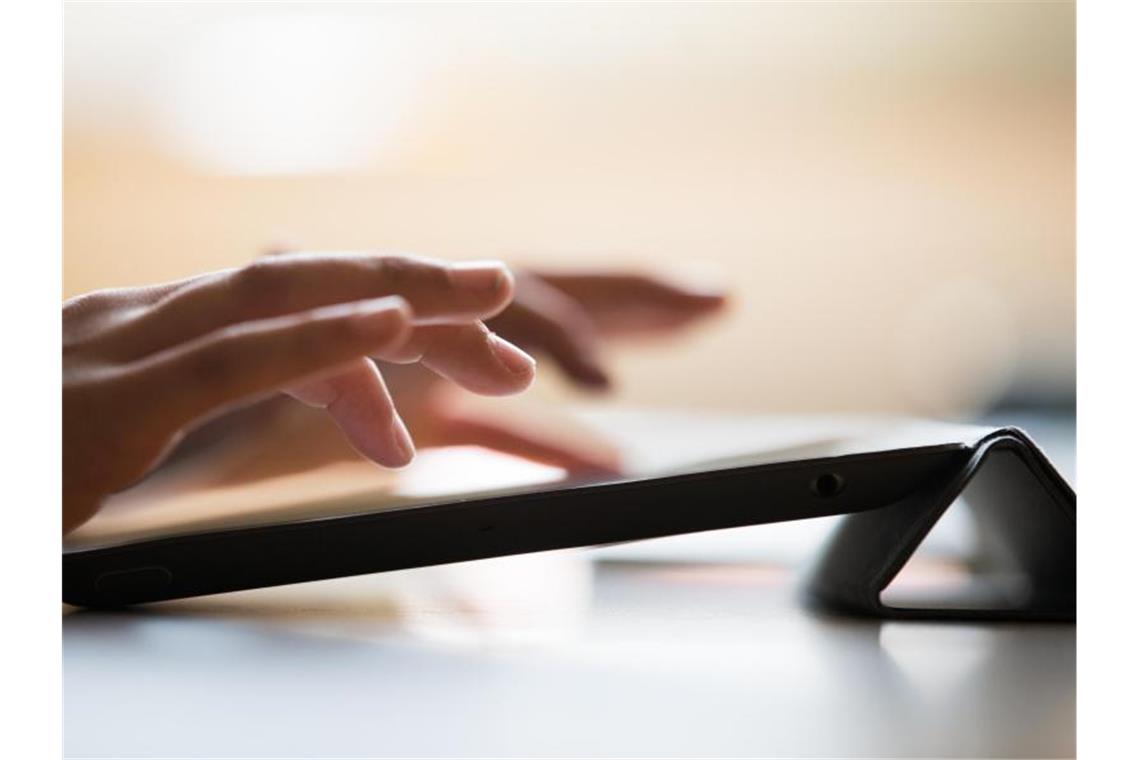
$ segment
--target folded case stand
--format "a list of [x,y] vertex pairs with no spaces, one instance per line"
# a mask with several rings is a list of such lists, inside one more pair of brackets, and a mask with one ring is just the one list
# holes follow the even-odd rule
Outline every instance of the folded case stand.
[[[893,619],[1075,621],[1076,614],[1076,494],[1025,432],[1004,427],[979,440],[963,469],[949,479],[911,494],[890,506],[845,516],[810,576],[804,592],[810,606],[827,612]],[[916,602],[896,603],[882,594],[940,518],[960,495],[976,517],[980,550],[971,567],[976,581],[961,585],[954,596],[939,598],[931,595]]]

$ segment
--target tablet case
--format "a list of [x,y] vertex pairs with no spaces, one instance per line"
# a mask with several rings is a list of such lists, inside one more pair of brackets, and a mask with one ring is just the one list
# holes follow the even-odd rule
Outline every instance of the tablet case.
[[[1028,436],[1017,428],[1001,428],[978,440],[964,467],[947,480],[929,484],[889,506],[845,516],[807,580],[804,596],[810,606],[826,612],[893,619],[1074,621],[1076,616],[1076,493]],[[891,605],[882,595],[936,523],[960,495],[977,520],[980,551],[971,568],[982,578],[988,573],[999,579],[1018,578],[1015,587],[994,583],[988,589],[941,601],[932,598],[919,604]]]

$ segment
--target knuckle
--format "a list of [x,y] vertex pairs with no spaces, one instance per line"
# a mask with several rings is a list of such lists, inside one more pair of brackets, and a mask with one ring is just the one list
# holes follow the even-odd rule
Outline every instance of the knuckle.
[[261,259],[236,270],[231,276],[231,280],[237,302],[256,311],[260,311],[273,304],[290,302],[290,281],[286,267],[282,266],[279,260],[269,259]]
[[70,299],[63,304],[61,325],[64,351],[74,350],[80,344],[97,339],[147,310],[138,294],[142,289],[118,289],[97,291]]
[[119,305],[128,297],[128,291],[124,289],[105,289],[91,292],[74,297],[64,302],[63,307],[63,312],[65,319],[70,315],[81,314],[89,312],[100,312]]
[[406,285],[411,276],[411,272],[413,265],[412,261],[409,257],[401,255],[387,255],[379,258],[375,261],[377,273],[387,287],[398,292],[402,285]]
[[377,261],[379,273],[387,289],[392,293],[403,294],[425,286],[435,289],[447,288],[450,284],[446,268],[438,262],[418,257],[402,254],[381,256]]

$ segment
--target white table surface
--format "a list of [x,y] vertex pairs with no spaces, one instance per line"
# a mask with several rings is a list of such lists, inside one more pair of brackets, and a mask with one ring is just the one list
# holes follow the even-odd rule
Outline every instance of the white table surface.
[[[179,601],[118,613],[67,610],[64,616],[65,748],[68,757],[157,757],[822,756],[1055,757],[1075,754],[1075,625],[878,623],[819,617],[796,604],[796,583],[804,563],[793,556],[831,526],[823,519],[780,532],[771,526],[682,538],[595,550],[556,552]],[[1020,420],[1072,476],[1071,425]],[[705,418],[690,418],[689,429],[744,429],[750,421]],[[634,428],[618,414],[599,424]]]

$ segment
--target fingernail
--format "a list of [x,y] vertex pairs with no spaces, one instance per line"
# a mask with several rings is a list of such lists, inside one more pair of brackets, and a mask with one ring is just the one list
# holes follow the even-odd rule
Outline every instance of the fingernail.
[[508,282],[510,275],[504,264],[496,261],[476,261],[462,263],[454,265],[449,269],[449,275],[453,284],[458,288],[475,291],[492,292],[498,291]]
[[728,282],[723,271],[707,263],[687,262],[670,266],[659,274],[662,281],[669,284],[690,297],[712,301],[723,300],[728,290]]
[[400,465],[408,464],[414,457],[415,453],[414,444],[408,430],[402,419],[397,414],[394,418],[391,424],[391,433],[395,449],[399,452],[401,461]]
[[357,306],[355,312],[349,318],[349,323],[353,329],[364,335],[389,335],[399,329],[400,323],[409,321],[410,315],[409,308],[404,300],[398,297],[386,297],[363,302]]
[[705,306],[712,307],[719,307],[727,304],[729,298],[726,292],[720,291],[718,292],[708,291],[706,292],[693,292],[691,296]]
[[536,364],[535,360],[526,353],[493,333],[488,336],[489,343],[496,357],[510,373],[517,375],[529,375],[533,374]]

